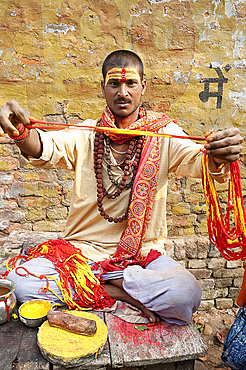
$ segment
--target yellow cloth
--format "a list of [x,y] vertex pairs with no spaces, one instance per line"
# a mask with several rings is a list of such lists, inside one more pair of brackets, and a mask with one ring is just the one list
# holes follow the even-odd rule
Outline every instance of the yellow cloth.
[[[93,147],[94,143],[94,131],[85,130],[64,129],[66,130],[47,132],[39,131],[43,146],[43,154],[39,159],[29,158],[31,164],[39,168],[51,168],[57,165],[63,168],[75,171],[73,191],[68,219],[63,237],[82,250],[85,256],[97,262],[110,257],[114,254],[122,233],[126,226],[126,222],[118,223],[109,223],[98,212],[96,199],[97,193],[94,169]],[[158,179],[157,190],[152,210],[151,219],[148,229],[147,236],[142,248],[142,254],[147,255],[150,249],[155,249],[164,254],[164,243],[167,236],[166,213],[167,185],[168,173],[173,171],[177,175],[201,178],[201,155],[200,148],[204,147],[187,139],[163,138],[161,142],[161,149],[160,170]],[[108,214],[113,217],[118,217],[124,214],[129,201],[130,190],[125,188],[120,197],[113,200],[104,199],[103,204]],[[171,123],[164,128],[160,132],[182,135],[185,134],[178,125]],[[210,172],[215,172],[215,178],[220,182],[225,181],[228,177],[226,165],[216,173],[211,164]],[[103,167],[103,180],[107,190],[112,191],[116,188],[108,179],[106,163]],[[122,169],[114,167],[112,171],[116,179],[120,179],[122,175]],[[87,120],[82,124],[95,125],[97,121]]]

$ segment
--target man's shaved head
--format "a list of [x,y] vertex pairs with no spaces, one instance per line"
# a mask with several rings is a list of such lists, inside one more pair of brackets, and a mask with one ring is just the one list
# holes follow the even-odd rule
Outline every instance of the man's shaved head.
[[143,79],[143,64],[141,60],[138,55],[131,51],[127,50],[117,50],[108,55],[105,60],[102,67],[102,72],[104,80],[109,69],[114,68],[119,68],[134,67],[138,70],[141,80]]

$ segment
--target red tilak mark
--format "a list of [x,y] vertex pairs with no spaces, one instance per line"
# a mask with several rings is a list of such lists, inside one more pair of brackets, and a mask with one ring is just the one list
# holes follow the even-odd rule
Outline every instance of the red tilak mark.
[[126,69],[124,68],[122,68],[121,75],[121,82],[125,82],[126,80]]

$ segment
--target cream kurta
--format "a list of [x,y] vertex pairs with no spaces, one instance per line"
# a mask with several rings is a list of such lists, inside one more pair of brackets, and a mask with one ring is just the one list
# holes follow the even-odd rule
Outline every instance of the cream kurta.
[[[94,138],[94,132],[89,130],[66,129],[61,131],[45,132],[39,131],[43,146],[42,156],[38,159],[29,158],[30,163],[39,168],[50,168],[57,166],[75,171],[73,191],[68,219],[63,237],[71,242],[82,250],[83,254],[96,262],[112,256],[119,242],[121,235],[127,224],[127,220],[121,223],[110,223],[101,216],[97,208],[97,187],[94,172],[94,160],[93,156]],[[166,213],[167,183],[169,171],[178,175],[201,178],[201,146],[187,139],[162,138],[160,151],[161,155],[159,173],[156,193],[146,239],[142,248],[142,254],[146,255],[152,248],[164,253],[164,243],[167,236]],[[124,189],[121,195],[115,199],[103,199],[103,205],[106,212],[113,217],[118,217],[123,215],[129,202],[130,189]],[[115,191],[116,187],[110,181],[107,174],[107,164],[103,162],[103,181],[105,188],[111,192]],[[182,129],[173,122],[163,128],[160,132],[184,135]],[[221,172],[213,175],[219,182],[223,182],[228,176],[227,172],[228,166],[224,166]],[[112,171],[116,179],[120,179],[124,172],[116,166]],[[96,121],[86,120],[83,125],[96,125]],[[212,164],[209,171],[213,171]]]

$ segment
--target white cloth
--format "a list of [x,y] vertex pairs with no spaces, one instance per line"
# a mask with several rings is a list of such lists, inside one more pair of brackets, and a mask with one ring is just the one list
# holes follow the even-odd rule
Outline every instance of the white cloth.
[[[125,291],[131,296],[142,303],[146,307],[150,310],[156,312],[163,320],[180,325],[188,324],[192,319],[192,313],[196,311],[200,303],[201,295],[201,289],[194,276],[178,263],[169,257],[163,256],[159,256],[156,260],[149,263],[145,270],[139,266],[129,266],[123,271],[110,272],[101,276],[106,281],[115,278],[121,278],[123,275],[123,286]],[[19,275],[13,270],[9,273],[8,278],[16,282],[16,288],[15,293],[19,302],[22,303],[31,299],[50,299],[52,303],[61,303],[61,293],[54,279],[58,280],[59,275],[54,266],[48,259],[39,257],[24,263],[25,268],[30,272],[39,275],[45,274],[48,278],[50,276],[49,282],[50,288],[54,291],[55,295],[48,291],[45,295],[42,291],[42,287],[46,287],[46,280],[32,275],[24,277]],[[127,315],[121,315],[121,318],[127,320]],[[25,270],[18,270],[22,275]],[[99,271],[92,271],[97,275]],[[89,262],[93,266],[93,260]]]
[[[93,150],[94,144],[94,132],[86,130],[71,130],[47,132],[39,131],[43,146],[43,153],[40,159],[29,158],[30,163],[40,168],[51,168],[55,166],[60,166],[74,171],[74,182],[69,214],[63,237],[82,250],[83,255],[97,262],[104,259],[112,257],[119,242],[122,233],[126,226],[127,222],[117,223],[109,223],[99,214],[97,206],[97,187],[93,168],[94,164]],[[151,248],[165,254],[164,244],[167,234],[166,211],[167,189],[168,174],[175,171],[176,175],[201,178],[201,146],[188,139],[162,138],[161,142],[160,151],[161,156],[159,173],[156,192],[146,238],[141,250],[143,255],[147,255]],[[125,189],[117,199],[103,199],[103,206],[107,213],[114,218],[124,215],[129,202],[130,189]],[[110,193],[117,189],[108,178],[107,169],[107,164],[103,161],[103,182],[105,187]],[[185,135],[182,129],[174,123],[170,123],[160,132],[179,135]],[[120,167],[116,167],[111,170],[116,181],[122,178],[123,172]],[[217,180],[224,181],[225,174],[222,170],[214,175]],[[96,121],[87,120],[84,125],[96,126]]]

